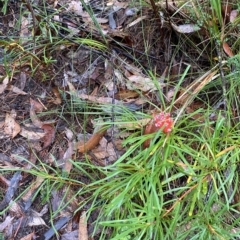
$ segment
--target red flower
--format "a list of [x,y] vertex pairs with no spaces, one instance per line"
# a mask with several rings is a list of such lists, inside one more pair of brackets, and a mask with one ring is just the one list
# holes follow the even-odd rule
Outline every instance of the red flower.
[[154,122],[156,127],[162,129],[162,130],[164,133],[168,133],[172,131],[173,125],[173,119],[171,118],[169,113],[164,113],[162,112],[154,116]]

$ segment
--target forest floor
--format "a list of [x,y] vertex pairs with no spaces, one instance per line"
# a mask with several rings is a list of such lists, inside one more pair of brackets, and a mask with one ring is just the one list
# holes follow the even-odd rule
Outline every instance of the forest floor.
[[104,239],[126,240],[131,239],[240,239],[240,193],[239,188],[240,136],[239,132],[240,102],[239,96],[240,86],[240,6],[238,1],[146,1],[49,0],[45,1],[37,0],[9,1],[1,1],[0,29],[0,239],[30,240],[35,239],[69,239],[73,240]]

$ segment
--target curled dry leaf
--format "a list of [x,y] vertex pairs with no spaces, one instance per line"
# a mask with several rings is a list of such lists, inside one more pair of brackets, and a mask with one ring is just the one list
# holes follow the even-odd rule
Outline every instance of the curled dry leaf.
[[21,131],[21,127],[20,126],[11,115],[7,113],[5,119],[4,128],[4,132],[12,138],[13,138]]
[[78,152],[83,153],[85,153],[90,150],[95,148],[99,143],[102,138],[106,132],[107,131],[106,126],[103,126],[102,128],[92,135],[92,136],[87,142],[83,144],[81,143],[77,143]]
[[45,148],[52,144],[55,138],[55,130],[54,126],[53,126],[49,124],[43,124],[42,127],[43,131],[44,129],[45,134],[43,138],[42,137],[42,141],[44,142],[43,148]]
[[224,51],[229,57],[233,57],[234,55],[229,45],[227,44],[229,43],[223,42],[223,47]]

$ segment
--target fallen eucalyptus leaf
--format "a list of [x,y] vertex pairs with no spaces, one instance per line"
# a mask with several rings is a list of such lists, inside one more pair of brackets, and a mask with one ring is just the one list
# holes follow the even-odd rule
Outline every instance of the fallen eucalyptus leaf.
[[201,29],[198,25],[194,24],[183,24],[178,26],[172,23],[171,24],[174,30],[180,33],[191,33],[199,31]]

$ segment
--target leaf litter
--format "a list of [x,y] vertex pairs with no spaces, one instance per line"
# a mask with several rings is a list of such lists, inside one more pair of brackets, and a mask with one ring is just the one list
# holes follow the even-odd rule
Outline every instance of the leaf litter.
[[[202,90],[219,76],[218,70],[208,68],[205,73],[195,78],[187,76],[186,81],[190,81],[175,96],[173,88],[174,80],[185,71],[181,63],[194,59],[198,53],[186,48],[189,59],[182,55],[176,55],[173,60],[179,67],[171,65],[170,60],[173,52],[172,33],[196,37],[199,32],[204,33],[204,24],[199,25],[195,22],[189,22],[189,5],[198,17],[199,13],[193,1],[180,6],[178,2],[158,2],[162,9],[166,9],[174,20],[168,21],[162,11],[158,21],[153,23],[154,12],[148,7],[133,6],[128,2],[111,2],[95,5],[94,1],[71,1],[63,0],[58,2],[48,1],[51,21],[62,23],[65,29],[58,29],[59,35],[65,39],[56,49],[53,62],[48,54],[39,53],[50,49],[34,49],[45,62],[27,52],[27,38],[31,36],[31,23],[34,19],[41,21],[35,6],[28,18],[23,17],[19,35],[22,43],[1,43],[7,50],[11,49],[20,55],[8,66],[12,73],[7,76],[8,71],[2,62],[3,76],[0,85],[1,109],[0,122],[1,136],[1,170],[12,168],[16,172],[2,177],[0,182],[5,183],[4,196],[0,204],[0,208],[5,214],[0,226],[6,237],[17,239],[31,239],[44,236],[44,239],[87,239],[94,232],[89,226],[94,223],[96,216],[89,220],[84,209],[79,209],[79,203],[86,201],[87,196],[76,196],[74,184],[64,184],[65,179],[57,175],[60,167],[64,176],[77,176],[83,184],[88,184],[91,179],[78,172],[75,161],[87,161],[96,166],[107,166],[113,163],[126,151],[122,142],[130,134],[122,129],[132,132],[143,129],[147,135],[158,131],[153,126],[155,105],[164,110],[157,92],[162,91],[167,102],[174,100],[175,123],[185,113],[190,113],[200,106],[204,108],[203,104],[199,104],[195,99]],[[127,111],[143,110],[147,114],[136,118],[134,123],[117,118],[117,111],[122,107]],[[52,177],[61,179],[63,186],[53,186],[49,191],[51,201],[44,205],[44,197],[38,189],[48,188],[47,181],[53,181]],[[93,105],[96,111],[102,110],[107,120],[103,119],[101,125],[97,125],[93,116],[85,114],[88,110],[83,107]],[[238,10],[227,10],[229,23],[234,23],[239,15]],[[91,41],[78,42],[77,38],[87,38],[90,34],[95,41],[99,40],[102,45],[91,47]],[[230,43],[223,41],[222,49],[230,57],[234,56]],[[191,71],[194,72],[197,67],[205,69],[208,63],[200,67],[192,60]],[[43,171],[43,176],[35,176],[25,170]],[[167,133],[173,130],[161,122],[159,126]],[[9,24],[5,27],[14,33],[13,20],[9,19]],[[187,171],[187,165],[179,160],[177,164]],[[92,6],[94,18],[85,10]],[[51,207],[54,214],[52,226],[49,211]],[[148,149],[151,139],[143,143],[144,148]],[[191,117],[201,121],[203,116],[199,114]],[[109,125],[111,117],[120,123]],[[42,29],[46,37],[48,28],[46,24]],[[204,63],[205,58],[203,54],[197,57]],[[169,113],[168,119],[172,128],[173,123]],[[41,37],[34,31],[35,37]],[[150,71],[155,77],[149,77]],[[28,233],[23,230],[28,226]],[[14,16],[19,14],[16,9]],[[141,17],[137,14],[142,10]],[[84,123],[84,113],[87,117]],[[106,49],[105,42],[110,48]]]

